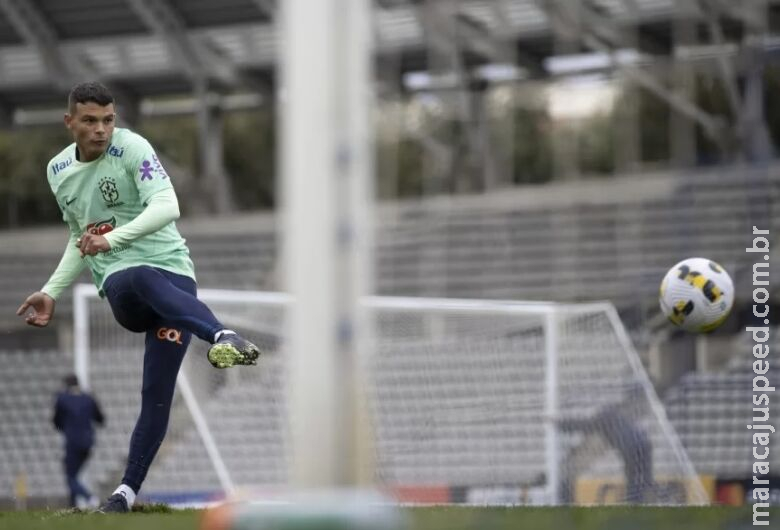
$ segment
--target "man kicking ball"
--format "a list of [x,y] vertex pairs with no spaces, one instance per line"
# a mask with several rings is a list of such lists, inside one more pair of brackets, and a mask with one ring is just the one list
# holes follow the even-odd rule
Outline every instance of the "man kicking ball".
[[260,352],[256,346],[221,324],[206,305],[198,299],[193,265],[187,247],[174,222],[179,216],[178,202],[172,183],[148,141],[130,130],[115,127],[116,117],[113,97],[107,88],[98,83],[84,83],[74,87],[69,95],[65,124],[75,141],[52,159],[47,167],[47,178],[70,231],[70,237],[59,265],[41,290],[30,295],[17,311],[32,326],[45,327],[53,316],[56,299],[78,276],[85,266],[89,268],[101,296],[107,299],[117,322],[131,332],[145,332],[145,345],[141,411],[131,438],[126,470],[120,485],[98,510],[104,512],[126,512],[130,510],[166,433],[177,375],[192,334],[209,343],[208,360],[217,368],[255,364]]

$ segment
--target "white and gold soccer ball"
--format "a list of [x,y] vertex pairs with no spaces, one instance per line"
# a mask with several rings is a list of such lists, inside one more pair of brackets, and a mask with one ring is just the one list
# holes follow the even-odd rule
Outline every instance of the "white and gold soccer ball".
[[703,258],[689,258],[678,263],[669,270],[662,281],[660,291],[660,305],[662,311],[672,323],[681,328],[693,332],[711,332],[725,321],[734,303],[734,289],[732,280],[723,267],[711,260]]

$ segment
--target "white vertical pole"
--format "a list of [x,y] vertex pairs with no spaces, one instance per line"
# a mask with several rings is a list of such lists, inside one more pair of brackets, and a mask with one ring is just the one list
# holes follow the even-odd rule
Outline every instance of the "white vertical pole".
[[234,484],[214,439],[205,416],[195,396],[188,379],[184,371],[181,369],[177,375],[177,384],[200,437],[202,441],[226,496],[231,497],[235,492]]
[[89,325],[89,313],[88,298],[90,294],[94,295],[95,290],[92,285],[78,284],[74,287],[73,294],[74,328],[74,372],[78,378],[80,386],[86,390],[90,390],[89,365],[90,346],[89,341],[90,328]]
[[352,321],[352,340],[342,343],[343,349],[350,361],[343,375],[349,380],[342,406],[349,411],[347,439],[341,448],[341,460],[344,464],[350,485],[366,486],[373,478],[373,447],[370,440],[373,434],[369,410],[370,397],[367,384],[368,362],[373,352],[375,317],[361,301],[374,292],[374,271],[373,250],[374,246],[373,203],[375,195],[374,137],[373,38],[372,0],[342,0],[341,9],[347,26],[342,34],[341,49],[339,53],[344,83],[342,96],[339,101],[348,120],[343,138],[345,159],[341,162],[342,167],[340,195],[346,198],[348,207],[340,210],[339,229],[339,253],[343,263],[337,268],[341,278],[339,283],[348,295],[343,297],[341,310],[345,321]]
[[368,40],[371,29],[369,0],[287,0],[280,4],[283,47],[281,127],[282,193],[286,286],[295,299],[287,318],[287,345],[290,362],[289,392],[292,436],[291,481],[297,487],[327,487],[354,483],[355,428],[354,404],[357,342],[362,335],[357,303],[368,287],[365,253],[369,241],[366,210],[369,188],[365,181],[373,178],[369,133],[371,49]]
[[544,323],[545,343],[545,417],[545,443],[546,451],[545,456],[546,460],[545,464],[549,503],[556,505],[561,501],[559,491],[560,485],[560,450],[557,423],[559,415],[559,409],[558,388],[559,384],[558,363],[559,331],[558,326],[558,316],[554,306],[547,310]]

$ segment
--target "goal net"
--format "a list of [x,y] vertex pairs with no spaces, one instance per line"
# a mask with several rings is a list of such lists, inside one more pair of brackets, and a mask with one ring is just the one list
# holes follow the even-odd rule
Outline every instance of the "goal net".
[[[410,502],[467,502],[484,504],[619,503],[704,504],[708,498],[611,304],[560,304],[413,298],[372,297],[365,302],[373,321],[374,341],[371,357],[363,360],[363,379],[373,452],[371,475],[376,485]],[[237,491],[271,492],[287,486],[290,462],[289,425],[296,412],[287,406],[284,318],[290,299],[279,293],[202,290],[200,296],[226,325],[272,349],[255,366],[216,371],[205,358],[208,345],[194,338],[182,368],[168,433],[141,493],[157,500],[207,500]],[[110,425],[100,437],[92,481],[112,485],[121,477],[129,439],[140,405],[143,336],[122,330],[90,285],[75,289],[76,370],[102,400]],[[311,451],[318,451],[318,440],[311,439]]]

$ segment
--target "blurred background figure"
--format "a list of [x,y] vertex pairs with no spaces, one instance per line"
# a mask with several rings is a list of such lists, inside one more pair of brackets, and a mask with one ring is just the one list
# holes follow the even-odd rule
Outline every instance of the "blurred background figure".
[[630,389],[623,401],[610,403],[598,409],[592,416],[562,419],[558,424],[561,431],[571,433],[580,433],[582,436],[566,455],[562,468],[564,472],[561,491],[565,503],[575,503],[575,487],[577,478],[590,465],[611,450],[617,453],[623,466],[625,481],[625,489],[622,501],[629,504],[640,504],[653,501],[652,494],[653,485],[652,444],[647,432],[638,420],[647,410],[647,402],[643,390],[639,387]]
[[64,389],[57,394],[54,411],[53,422],[55,427],[62,432],[65,442],[64,470],[70,496],[70,506],[79,508],[94,507],[98,506],[98,500],[79,480],[78,475],[88,459],[95,441],[95,435],[94,424],[104,425],[105,418],[98,402],[93,396],[81,389],[76,375],[70,374],[63,378]]

